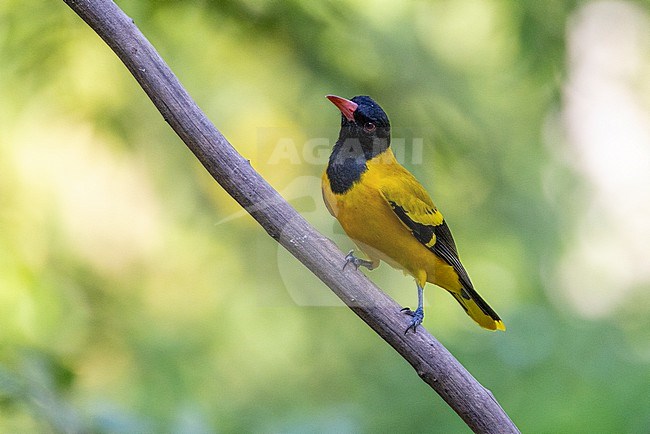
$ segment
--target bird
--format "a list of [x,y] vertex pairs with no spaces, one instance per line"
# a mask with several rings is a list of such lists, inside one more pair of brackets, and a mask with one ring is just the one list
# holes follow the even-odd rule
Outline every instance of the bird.
[[391,147],[390,123],[387,114],[371,97],[363,95],[356,96],[349,100],[335,95],[325,96],[341,111],[341,125],[338,139],[332,149],[327,166],[322,176],[322,194],[327,209],[338,221],[347,235],[369,259],[354,256],[354,249],[347,254],[343,267],[350,265],[357,269],[362,266],[372,271],[383,261],[413,277],[417,286],[418,304],[416,309],[403,308],[402,312],[411,317],[404,335],[411,330],[415,333],[424,318],[423,293],[426,283],[432,283],[448,291],[474,321],[485,329],[505,331],[505,325],[499,316],[477,292],[459,258],[457,248],[447,223],[425,189],[411,173],[397,161]]

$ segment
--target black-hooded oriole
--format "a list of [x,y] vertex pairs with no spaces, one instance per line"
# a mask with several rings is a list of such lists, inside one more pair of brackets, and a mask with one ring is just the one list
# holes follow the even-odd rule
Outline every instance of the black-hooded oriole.
[[415,330],[423,321],[423,289],[427,281],[446,289],[459,303],[471,318],[484,328],[492,330],[505,330],[505,326],[497,314],[475,290],[459,258],[455,243],[445,220],[421,184],[396,159],[390,147],[390,125],[388,117],[381,107],[368,96],[357,96],[350,100],[332,95],[326,96],[342,113],[339,137],[333,148],[328,165],[322,177],[322,190],[325,203],[329,211],[340,223],[346,233],[371,260],[356,258],[350,251],[344,263],[375,269],[381,260],[412,275],[415,279],[418,291],[418,306],[414,312],[408,308],[402,310],[412,317],[406,331]]

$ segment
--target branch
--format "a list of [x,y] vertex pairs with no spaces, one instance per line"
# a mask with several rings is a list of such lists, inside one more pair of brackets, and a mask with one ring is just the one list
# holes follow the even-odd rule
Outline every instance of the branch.
[[165,119],[218,183],[276,240],[318,277],[348,306],[380,336],[414,367],[419,376],[442,397],[473,431],[480,433],[518,433],[517,429],[490,392],[478,383],[468,371],[434,338],[422,326],[415,334],[403,335],[408,319],[399,313],[400,306],[375,286],[361,273],[350,267],[342,273],[343,255],[335,245],[312,227],[274,190],[228,142],[198,107],[163,60],[129,17],[110,0],[64,0],[114,51],[136,79]]

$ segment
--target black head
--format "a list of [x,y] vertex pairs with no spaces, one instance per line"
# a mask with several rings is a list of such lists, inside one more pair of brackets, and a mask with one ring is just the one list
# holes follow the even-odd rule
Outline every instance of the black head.
[[356,96],[350,100],[329,94],[327,98],[338,107],[342,114],[341,127],[338,143],[350,141],[353,147],[355,142],[359,145],[367,160],[385,151],[390,146],[390,122],[385,112],[373,99],[368,96]]

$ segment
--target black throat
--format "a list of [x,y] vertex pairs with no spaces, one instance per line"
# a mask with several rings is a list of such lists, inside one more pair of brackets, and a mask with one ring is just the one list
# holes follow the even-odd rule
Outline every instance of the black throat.
[[342,125],[339,138],[333,148],[326,171],[332,192],[338,194],[345,193],[356,183],[367,169],[367,162],[386,151],[390,144],[390,135],[388,127],[378,135],[369,136],[364,134],[356,124]]

